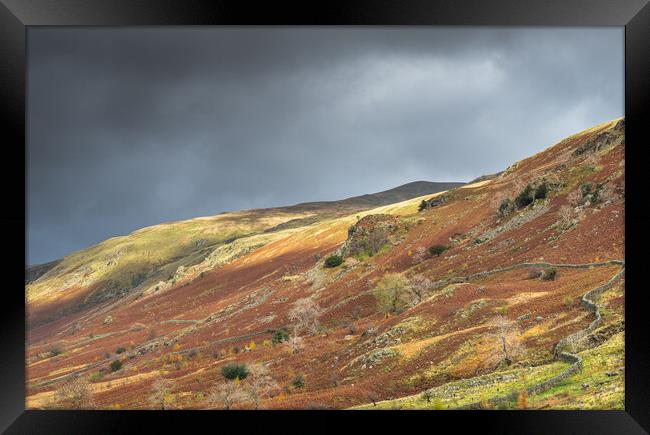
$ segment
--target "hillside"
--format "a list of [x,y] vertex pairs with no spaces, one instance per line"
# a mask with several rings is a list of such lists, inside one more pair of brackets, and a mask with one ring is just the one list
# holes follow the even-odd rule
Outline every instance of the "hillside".
[[[313,203],[283,208],[237,212],[150,227],[68,256],[26,289],[28,305],[27,404],[29,408],[93,407],[106,408],[222,408],[224,391],[230,391],[234,408],[329,408],[544,408],[623,409],[624,385],[624,120],[619,119],[582,131],[510,167],[496,177],[440,192],[400,200],[398,189],[367,201],[399,201],[363,209],[360,205]],[[221,370],[233,362],[266,368],[237,383],[224,380]],[[87,381],[92,402],[77,403],[61,393],[75,377]],[[334,252],[343,256],[343,264],[325,268],[325,260]],[[381,289],[396,289],[389,301]]]
[[145,291],[149,287],[166,287],[170,281],[183,280],[189,268],[195,275],[225,261],[229,261],[274,240],[283,238],[296,229],[339,216],[344,216],[373,207],[442,191],[464,183],[440,183],[420,181],[403,185],[387,191],[334,201],[305,203],[292,206],[222,213],[218,215],[162,224],[144,228],[125,236],[112,238],[59,260],[26,268],[27,295],[30,324],[43,323],[104,301],[119,299],[138,290]]

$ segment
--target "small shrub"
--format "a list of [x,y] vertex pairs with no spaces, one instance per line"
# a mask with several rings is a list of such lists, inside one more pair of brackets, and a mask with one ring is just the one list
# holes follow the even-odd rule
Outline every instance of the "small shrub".
[[304,378],[302,375],[298,374],[292,379],[291,384],[294,388],[300,388],[304,387],[305,383]]
[[58,348],[54,348],[50,350],[50,355],[52,356],[56,356],[61,354],[63,352]]
[[548,268],[543,271],[540,278],[543,280],[547,281],[551,280],[555,280],[557,275],[557,270],[554,268]]
[[247,366],[245,364],[235,363],[230,363],[221,368],[221,372],[224,377],[229,380],[239,379],[242,380],[246,378],[249,374]]
[[332,255],[328,257],[327,257],[325,261],[325,266],[329,268],[337,267],[343,263],[343,259],[341,256],[337,255]]
[[529,271],[528,276],[529,279],[537,279],[541,277],[542,275],[542,271],[538,269],[533,269]]
[[439,256],[447,250],[449,249],[449,246],[441,245],[434,245],[430,247],[429,246],[428,252],[432,255]]
[[508,310],[508,306],[506,305],[502,305],[504,306],[496,307],[494,310],[495,313],[502,315],[506,315]]
[[191,359],[192,359],[196,357],[198,353],[196,349],[191,349],[188,354],[188,358]]
[[232,349],[233,353],[237,354],[241,351],[240,350],[239,346],[234,346]]
[[119,360],[115,360],[111,362],[110,367],[112,372],[115,372],[121,369],[122,367],[122,362]]
[[103,380],[104,373],[102,372],[96,372],[92,374],[89,379],[92,382],[96,382],[101,380],[102,378]]
[[117,353],[115,354],[120,354],[126,351],[127,350],[123,347],[118,347],[115,352]]
[[574,301],[572,297],[568,296],[566,296],[563,301],[564,301],[564,305],[567,307],[569,307],[573,306]]
[[433,397],[431,390],[425,390],[422,394],[422,399],[426,400],[427,403],[431,403],[430,402]]
[[273,333],[272,340],[272,344],[274,345],[279,344],[289,339],[289,332],[284,329],[278,329]]

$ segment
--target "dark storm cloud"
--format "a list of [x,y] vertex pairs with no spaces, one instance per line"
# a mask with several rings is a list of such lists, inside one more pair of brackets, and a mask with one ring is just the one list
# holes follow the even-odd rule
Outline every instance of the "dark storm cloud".
[[331,28],[30,29],[29,36],[28,129],[28,263],[35,263],[57,258],[109,237],[163,221],[215,214],[222,211],[339,198],[387,189],[413,180],[462,181],[505,168],[512,162],[539,151],[567,135],[600,122],[623,115],[623,29],[415,28]]

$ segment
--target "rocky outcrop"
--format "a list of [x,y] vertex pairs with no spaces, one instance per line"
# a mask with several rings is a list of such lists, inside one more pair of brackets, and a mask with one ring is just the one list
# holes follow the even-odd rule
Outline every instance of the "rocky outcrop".
[[624,143],[625,125],[625,120],[621,119],[614,127],[603,132],[588,140],[576,148],[573,153],[574,156],[579,156],[591,152],[597,152],[612,145],[620,143]]
[[341,256],[346,257],[360,254],[375,255],[385,245],[389,243],[393,244],[398,242],[397,234],[401,223],[398,217],[386,214],[376,214],[363,217],[355,224],[348,229],[348,238],[341,247],[339,251]]

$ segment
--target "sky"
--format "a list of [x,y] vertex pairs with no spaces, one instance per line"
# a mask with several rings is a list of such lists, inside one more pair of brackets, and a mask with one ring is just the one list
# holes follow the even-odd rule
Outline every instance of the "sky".
[[212,215],[225,211],[337,199],[385,190],[412,181],[468,181],[484,174],[496,172],[582,129],[624,115],[624,28],[355,27],[43,28],[28,30],[27,191],[27,265],[56,259],[109,238],[162,222]]

